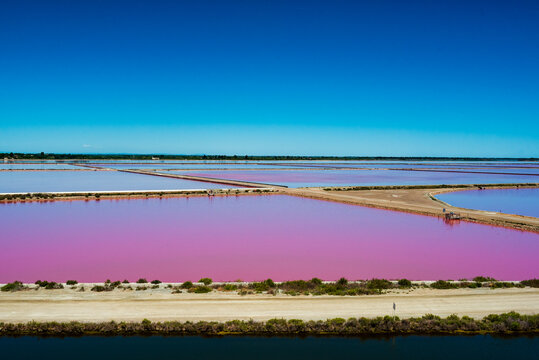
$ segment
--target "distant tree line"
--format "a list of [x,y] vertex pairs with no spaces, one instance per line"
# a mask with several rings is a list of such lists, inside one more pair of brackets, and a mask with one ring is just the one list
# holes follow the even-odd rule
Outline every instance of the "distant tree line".
[[292,156],[270,155],[261,156],[259,155],[187,155],[143,154],[82,154],[60,153],[11,153],[0,153],[0,157],[4,158],[28,160],[152,160],[152,158],[157,157],[161,160],[264,160],[268,161],[277,160],[380,160],[413,161],[437,161],[441,160],[450,161],[538,161],[539,158],[503,158],[481,157],[397,157],[375,156]]

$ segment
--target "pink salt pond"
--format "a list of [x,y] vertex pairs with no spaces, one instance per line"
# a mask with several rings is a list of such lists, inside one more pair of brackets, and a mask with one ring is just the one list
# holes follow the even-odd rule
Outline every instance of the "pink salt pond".
[[101,282],[106,279],[134,281],[140,277],[170,282],[174,281],[197,280],[204,276],[223,281],[272,279],[276,280],[309,279],[314,276],[330,280],[343,276],[349,279],[363,279],[375,277],[427,280],[468,278],[482,274],[505,280],[519,280],[537,277],[539,273],[539,238],[538,234],[464,222],[449,224],[436,218],[281,195],[268,196],[208,197],[165,199],[80,201],[0,204],[1,240],[0,284],[16,280],[31,282],[36,280],[63,281],[70,279],[87,282]]

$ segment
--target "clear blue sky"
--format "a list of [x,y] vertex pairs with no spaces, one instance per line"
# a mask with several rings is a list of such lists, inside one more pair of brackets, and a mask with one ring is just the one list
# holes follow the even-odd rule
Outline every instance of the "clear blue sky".
[[207,1],[65,0],[32,1],[19,0],[0,2],[0,151],[98,153],[243,154],[434,156],[539,156],[539,1],[359,1],[262,1]]

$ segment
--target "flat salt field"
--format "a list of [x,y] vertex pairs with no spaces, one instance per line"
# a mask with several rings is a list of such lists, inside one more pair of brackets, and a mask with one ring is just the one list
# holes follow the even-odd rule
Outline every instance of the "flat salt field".
[[19,171],[15,172],[0,172],[0,193],[55,192],[86,191],[157,190],[202,189],[231,188],[226,185],[170,178],[113,171],[43,171],[37,172],[27,171]]
[[529,216],[535,217],[539,217],[539,189],[535,188],[521,188],[519,189],[493,189],[461,191],[441,194],[436,195],[437,198],[454,206],[466,208]]
[[539,183],[539,176],[529,175],[519,175],[449,172],[413,171],[389,170],[322,170],[300,171],[279,170],[221,171],[214,171],[171,171],[171,173],[181,173],[196,176],[263,183],[276,184],[291,187],[362,186],[403,185],[425,185],[448,184],[527,183]]
[[249,281],[271,278],[277,281],[318,277],[327,280],[335,280],[343,276],[349,279],[365,279],[380,277],[392,279],[405,277],[414,280],[459,279],[485,274],[503,280],[521,280],[536,277],[539,272],[539,238],[538,234],[465,222],[449,224],[437,218],[281,195],[241,196],[87,201],[62,201],[42,203],[0,203],[0,218],[2,222],[2,260],[0,264],[0,283],[15,281],[33,282],[39,279],[53,281],[77,280],[81,282],[101,282],[108,278],[134,281],[141,277],[169,282],[195,280],[208,276],[217,281],[232,281],[238,279]]

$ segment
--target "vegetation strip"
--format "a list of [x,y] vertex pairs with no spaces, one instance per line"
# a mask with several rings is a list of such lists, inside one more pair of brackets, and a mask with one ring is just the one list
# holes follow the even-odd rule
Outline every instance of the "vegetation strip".
[[99,323],[61,322],[0,323],[0,336],[22,336],[26,335],[49,336],[72,336],[95,335],[107,336],[120,335],[204,335],[208,336],[241,335],[275,336],[292,335],[324,335],[347,336],[426,334],[430,335],[441,334],[461,335],[466,334],[498,334],[539,335],[539,315],[521,315],[515,312],[500,314],[491,314],[478,321],[466,316],[460,317],[453,315],[443,318],[430,314],[417,318],[401,319],[387,315],[383,317],[371,318],[351,318],[347,320],[342,318],[314,321],[272,319],[265,322],[235,320],[224,322],[205,321],[193,322],[179,322],[175,321],[155,322],[145,319],[141,322],[103,322]]
[[[131,284],[128,280],[118,281],[106,280],[103,285],[93,284],[88,288],[92,291],[99,292],[118,290],[132,290],[141,291],[163,287],[170,290],[174,295],[185,292],[192,293],[208,293],[213,291],[234,292],[240,295],[247,295],[257,293],[264,293],[272,295],[281,294],[294,296],[301,295],[325,295],[348,296],[382,294],[385,290],[398,289],[429,288],[433,289],[484,288],[498,289],[503,288],[510,288],[539,287],[539,279],[533,279],[516,282],[502,282],[490,277],[478,276],[470,281],[463,279],[456,281],[439,280],[431,283],[419,282],[413,282],[407,279],[401,279],[397,281],[391,281],[384,279],[375,279],[360,281],[349,281],[344,277],[334,282],[326,281],[316,278],[307,281],[303,280],[288,281],[277,283],[270,279],[259,282],[248,282],[213,283],[211,278],[202,278],[195,284],[189,280],[179,284],[164,284],[159,280],[154,280],[150,282],[144,278],[137,279],[136,284]],[[34,290],[44,288],[49,290],[58,289],[63,289],[64,285],[60,283],[38,280],[32,287],[19,281],[15,281],[4,285],[0,288],[1,292],[10,292]],[[75,280],[68,280],[65,285],[76,291],[86,291],[85,284],[80,284]]]
[[0,202],[20,202],[64,200],[95,200],[111,198],[117,199],[120,198],[135,198],[172,197],[195,196],[205,196],[209,195],[214,196],[240,195],[265,194],[277,192],[271,188],[244,188],[234,188],[232,189],[171,190],[134,191],[119,191],[69,192],[31,193],[22,193],[0,194]]

